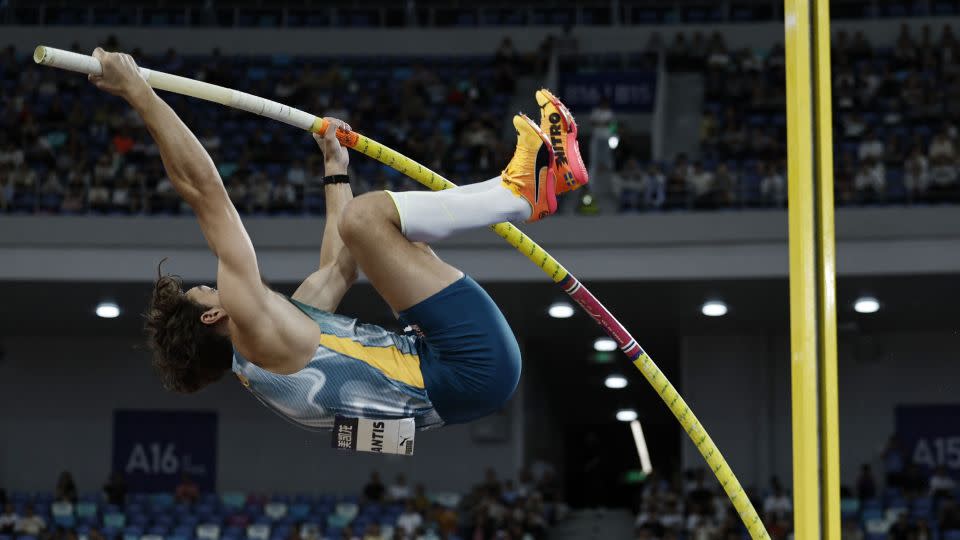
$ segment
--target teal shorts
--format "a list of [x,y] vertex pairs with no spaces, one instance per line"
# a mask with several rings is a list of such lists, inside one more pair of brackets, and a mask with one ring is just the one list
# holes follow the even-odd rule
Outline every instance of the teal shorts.
[[436,411],[446,424],[464,423],[488,415],[501,409],[513,394],[518,384],[521,371],[521,357],[518,343],[503,314],[487,293],[471,277],[465,276],[438,293],[399,314],[402,323],[410,326],[419,336],[416,341],[426,392]]

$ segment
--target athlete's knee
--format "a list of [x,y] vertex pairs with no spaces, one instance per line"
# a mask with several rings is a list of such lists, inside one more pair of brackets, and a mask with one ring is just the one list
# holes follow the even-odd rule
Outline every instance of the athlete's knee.
[[377,192],[360,196],[350,201],[344,208],[337,224],[339,233],[344,242],[349,243],[365,237],[378,229],[377,225],[392,223],[393,219],[390,212],[396,212],[389,195],[383,192]]

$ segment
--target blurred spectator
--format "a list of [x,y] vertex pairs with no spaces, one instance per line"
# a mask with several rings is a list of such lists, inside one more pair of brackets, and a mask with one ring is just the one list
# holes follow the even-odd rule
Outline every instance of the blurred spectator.
[[396,476],[395,482],[389,486],[388,493],[389,499],[393,501],[405,501],[411,497],[411,492],[410,487],[407,483],[405,475],[401,473]]
[[363,535],[362,540],[382,540],[382,535],[380,525],[376,523],[369,523],[366,528]]
[[877,489],[875,480],[873,476],[872,469],[869,464],[863,464],[857,481],[857,495],[860,500],[867,500],[875,498],[877,494]]
[[12,142],[9,142],[0,147],[0,165],[7,165],[14,166],[22,164],[24,161],[24,154],[23,150],[15,146]]
[[63,201],[61,205],[61,211],[68,213],[78,213],[83,211],[86,205],[85,196],[85,192],[83,184],[75,181],[68,184]]
[[648,209],[659,209],[663,207],[666,199],[666,177],[659,165],[655,163],[651,163],[644,176],[644,207]]
[[934,471],[930,479],[929,487],[931,495],[935,501],[949,494],[953,493],[956,488],[956,484],[944,465],[939,465]]
[[289,98],[297,93],[298,87],[292,73],[287,73],[278,81],[274,87],[274,93],[278,98],[285,99]]
[[50,170],[47,175],[46,179],[40,187],[40,194],[41,200],[40,205],[42,209],[49,210],[55,210],[60,208],[61,202],[64,192],[64,187],[60,180],[56,171]]
[[686,154],[681,153],[676,158],[667,178],[666,189],[666,206],[672,208],[677,208],[685,205],[687,180],[692,174],[692,168],[688,161]]
[[325,116],[331,117],[347,121],[350,116],[349,112],[346,108],[341,98],[338,97],[333,99],[330,106],[327,110]]
[[28,504],[25,508],[24,514],[17,519],[14,529],[15,533],[23,535],[37,536],[46,529],[46,521],[41,517],[35,514],[33,505]]
[[291,212],[296,208],[297,196],[294,186],[284,178],[278,181],[273,187],[271,191],[271,201],[270,208],[272,212]]
[[908,462],[904,470],[902,481],[903,492],[906,497],[916,497],[928,493],[928,482],[921,473],[918,467],[913,462]]
[[884,144],[877,135],[875,129],[869,128],[858,146],[858,158],[862,161],[873,162],[878,161],[883,159],[885,154],[884,148]]
[[946,128],[944,128],[934,136],[930,143],[928,154],[932,166],[944,165],[948,165],[953,163],[956,157],[955,147],[951,138]]
[[715,179],[713,173],[704,169],[701,162],[695,162],[690,170],[686,179],[686,188],[692,199],[692,207],[699,209],[710,209],[716,206],[717,194],[715,190]]
[[261,172],[257,171],[250,177],[250,207],[252,212],[265,212],[270,208],[271,196],[271,186],[267,177]]
[[108,504],[121,506],[125,503],[127,490],[125,480],[121,472],[113,471],[103,487],[103,492]]
[[914,531],[908,520],[907,512],[903,512],[898,515],[896,520],[890,527],[888,531],[888,540],[915,540],[913,533]]
[[958,172],[956,164],[951,161],[940,161],[936,165],[931,158],[931,167],[929,175],[928,194],[928,200],[938,202],[955,200],[956,196],[958,177]]
[[379,473],[376,470],[371,473],[370,479],[363,489],[363,495],[366,501],[375,502],[383,501],[385,492],[385,487],[381,481]]
[[235,207],[242,212],[249,212],[248,199],[249,191],[247,179],[243,173],[236,173],[225,180],[228,195]]
[[287,171],[286,178],[287,182],[301,191],[306,181],[306,171],[304,167],[303,162],[299,160],[295,160]]
[[776,481],[770,494],[764,499],[763,506],[763,512],[767,515],[772,516],[776,519],[788,519],[792,512],[792,504],[789,496],[785,491],[779,481]]
[[154,190],[154,196],[151,201],[153,210],[176,213],[179,206],[179,195],[177,194],[171,181],[168,177],[163,176],[157,183]]
[[126,176],[118,180],[111,194],[111,210],[115,212],[124,213],[135,213],[137,210],[137,205],[133,187],[130,181]]
[[193,504],[199,499],[200,493],[199,487],[188,473],[183,473],[180,481],[175,490],[175,500],[180,503]]
[[93,186],[89,189],[88,196],[88,200],[89,208],[94,211],[103,213],[109,210],[111,201],[109,188],[105,185],[105,181],[101,178],[96,178]]
[[5,212],[13,204],[14,198],[14,186],[12,176],[9,169],[9,166],[0,164],[0,212]]
[[651,538],[662,538],[666,530],[655,507],[654,507],[645,515],[638,516],[637,530],[642,531],[646,531]]
[[413,504],[415,509],[419,512],[426,512],[430,506],[430,501],[426,493],[426,490],[423,484],[417,484],[414,491]]
[[941,533],[947,531],[956,530],[960,530],[960,509],[954,496],[950,494],[943,499],[940,504],[938,516],[939,526]]
[[572,24],[568,23],[564,25],[562,34],[556,39],[555,46],[556,51],[560,58],[574,56],[579,52],[579,44],[578,39],[574,34]]
[[786,200],[786,183],[784,178],[773,163],[765,162],[760,165],[761,180],[760,181],[760,189],[761,199],[765,205],[772,206],[783,207]]
[[495,53],[495,62],[498,64],[505,64],[513,67],[518,62],[518,54],[511,38],[508,36],[502,39]]
[[77,488],[71,473],[67,471],[63,471],[59,475],[55,491],[55,500],[76,504],[78,497],[77,492]]
[[731,59],[726,47],[723,36],[719,32],[715,32],[711,38],[710,49],[707,59],[707,63],[708,67],[721,70],[726,69],[730,65]]
[[95,181],[100,180],[103,182],[108,182],[112,180],[115,174],[117,166],[117,160],[111,158],[111,156],[106,154],[101,154],[98,159],[93,172],[93,177]]
[[687,42],[684,32],[676,32],[674,39],[667,51],[667,59],[668,65],[671,70],[683,71],[687,69],[689,64],[691,50]]
[[886,167],[899,167],[903,163],[907,156],[905,150],[896,136],[891,135],[882,145],[883,151],[881,155],[874,158],[884,163]]
[[737,200],[738,179],[735,172],[731,171],[726,163],[720,163],[717,167],[714,182],[714,191],[715,193],[714,204],[723,207],[728,207],[733,205]]
[[423,522],[423,518],[419,512],[417,512],[412,503],[408,502],[405,506],[405,510],[397,517],[396,524],[397,528],[405,531],[407,535],[412,535],[416,529],[420,527]]
[[[889,488],[902,488],[902,477],[904,466],[904,458],[902,450],[900,447],[898,438],[894,435],[889,438],[883,451],[882,457],[884,465],[885,479],[885,485]],[[926,160],[919,152],[919,147],[914,150],[924,162],[924,169]],[[911,190],[911,182],[907,181],[907,189]],[[912,154],[910,159],[914,159]]]
[[14,531],[15,526],[18,520],[18,516],[12,504],[5,502],[3,511],[0,515],[0,535],[11,535]]
[[861,162],[859,171],[854,179],[854,186],[857,202],[878,202],[883,200],[886,184],[885,168],[882,162]]
[[112,140],[112,144],[115,151],[121,156],[128,154],[134,148],[134,141],[127,128],[121,128]]
[[864,534],[856,519],[844,519],[842,524],[841,535],[842,540],[864,540]]
[[621,209],[637,209],[641,208],[641,201],[645,188],[644,183],[645,179],[643,171],[640,167],[639,163],[632,155],[625,163],[621,171],[615,172],[612,176],[612,186],[614,195],[620,202]]
[[861,136],[866,130],[867,126],[863,118],[862,114],[858,112],[855,112],[844,117],[841,121],[843,125],[844,132],[843,133],[845,137],[853,138]]
[[[21,197],[26,197],[28,200],[32,198],[36,192],[37,184],[37,174],[35,170],[26,166],[25,162],[15,166],[13,170],[9,175],[13,190],[14,201]],[[33,203],[29,203],[32,210]]]
[[210,153],[217,152],[220,148],[223,140],[211,129],[207,127],[202,136],[198,138],[199,141],[204,148]]
[[615,116],[607,97],[602,97],[600,101],[590,114],[589,118],[591,129],[589,156],[589,173],[592,182],[596,169],[603,165],[608,171],[614,169],[613,155],[609,142],[615,120]]

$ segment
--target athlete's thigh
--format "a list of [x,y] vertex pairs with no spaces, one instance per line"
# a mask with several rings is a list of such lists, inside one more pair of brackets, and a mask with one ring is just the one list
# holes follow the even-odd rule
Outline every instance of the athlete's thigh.
[[462,272],[438,258],[427,246],[409,241],[399,230],[399,216],[391,197],[382,191],[364,195],[351,202],[340,223],[340,232],[361,269],[384,299],[395,312],[403,311],[432,296],[462,277]]

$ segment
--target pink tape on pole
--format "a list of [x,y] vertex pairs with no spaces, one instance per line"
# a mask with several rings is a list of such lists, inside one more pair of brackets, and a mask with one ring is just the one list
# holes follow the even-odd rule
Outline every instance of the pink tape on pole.
[[567,279],[561,284],[568,295],[584,309],[607,333],[610,337],[614,339],[622,351],[633,361],[644,352],[637,342],[607,308],[600,303],[593,294],[572,275],[568,275]]

